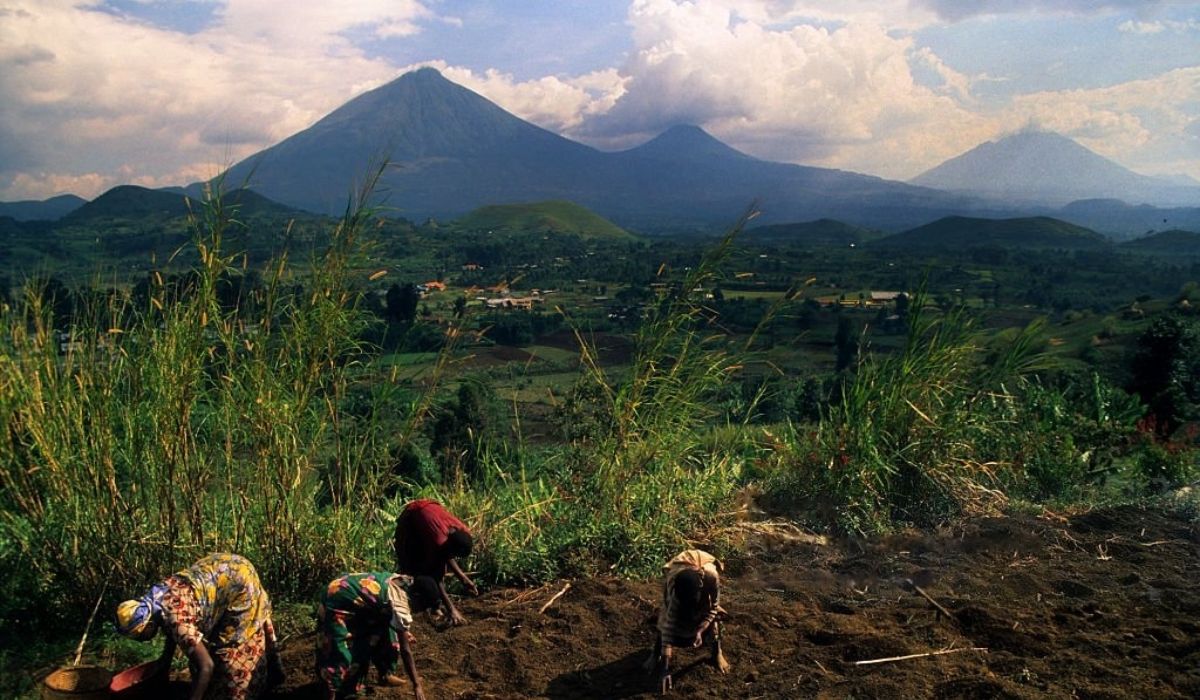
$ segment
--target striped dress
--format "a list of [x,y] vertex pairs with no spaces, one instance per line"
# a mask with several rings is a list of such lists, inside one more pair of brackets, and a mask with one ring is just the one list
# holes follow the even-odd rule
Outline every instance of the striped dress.
[[413,622],[409,604],[406,578],[390,572],[376,571],[343,575],[330,583],[322,594],[317,610],[318,624],[316,667],[318,678],[327,691],[339,697],[362,692],[369,665],[373,663],[382,674],[394,672],[399,656],[399,636],[409,629]]
[[[701,628],[722,618],[726,612],[720,605],[720,563],[714,556],[698,549],[690,549],[682,552],[664,565],[663,601],[657,624],[663,643],[671,646],[690,647],[694,642],[697,633]],[[693,601],[683,600],[676,595],[675,584],[680,574],[689,571],[698,571],[703,577],[699,605]]]

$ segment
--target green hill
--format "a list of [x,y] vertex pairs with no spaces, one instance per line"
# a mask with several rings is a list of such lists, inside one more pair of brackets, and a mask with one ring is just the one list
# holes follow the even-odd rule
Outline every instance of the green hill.
[[1036,217],[1005,219],[986,219],[954,216],[944,218],[916,228],[875,241],[871,244],[879,247],[930,248],[956,249],[982,247],[1037,249],[1093,249],[1107,247],[1110,243],[1105,237],[1089,229],[1049,217]]
[[748,229],[743,236],[747,239],[753,240],[789,242],[804,245],[843,247],[855,245],[880,238],[884,235],[877,231],[826,218],[808,222],[769,225]]
[[131,185],[123,185],[112,188],[95,199],[82,205],[62,218],[62,223],[67,224],[76,224],[98,219],[142,217],[152,215],[171,217],[182,216],[188,213],[184,195],[155,190]]
[[[109,267],[127,271],[162,265],[162,261],[175,258],[180,265],[190,264],[192,227],[188,219],[189,206],[188,197],[181,193],[126,185],[115,187],[56,221],[18,221],[0,216],[0,274],[20,274],[52,264],[65,275],[82,274]],[[246,252],[253,261],[267,259],[286,243],[309,245],[321,228],[320,217],[288,208],[251,191],[242,189],[224,194],[224,206],[234,223],[225,232],[225,252]],[[199,203],[192,199],[191,210],[199,214]]]
[[564,200],[554,200],[541,202],[484,206],[452,222],[452,228],[466,231],[567,233],[587,238],[632,239],[633,235],[582,206]]
[[[178,218],[186,216],[189,210],[186,195],[176,192],[150,189],[131,185],[123,185],[112,188],[95,199],[80,206],[62,218],[64,225],[77,224],[100,219],[139,219],[147,217]],[[296,211],[249,190],[239,189],[224,194],[226,206],[236,208],[238,216],[285,214]],[[193,199],[191,206],[196,211],[198,203]]]
[[1200,233],[1176,229],[1154,233],[1120,244],[1123,249],[1141,252],[1158,254],[1200,256]]

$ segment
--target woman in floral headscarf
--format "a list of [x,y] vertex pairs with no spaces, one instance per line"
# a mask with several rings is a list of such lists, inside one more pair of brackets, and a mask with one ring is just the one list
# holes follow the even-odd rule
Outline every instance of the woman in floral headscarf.
[[191,673],[191,700],[244,700],[260,696],[268,687],[282,681],[282,671],[276,651],[270,601],[252,564],[236,554],[220,553],[211,555],[153,585],[142,598],[121,603],[116,614],[117,629],[125,635],[144,641],[152,639],[161,626],[167,640],[159,663],[169,664],[177,646],[188,656]]
[[438,607],[440,601],[437,583],[430,577],[411,578],[385,571],[346,574],[332,581],[322,593],[318,607],[316,665],[317,675],[325,690],[326,700],[334,700],[355,695],[363,691],[369,666],[375,665],[384,685],[400,685],[403,681],[393,673],[398,660],[402,660],[417,700],[425,700],[423,689],[411,651],[413,614]]

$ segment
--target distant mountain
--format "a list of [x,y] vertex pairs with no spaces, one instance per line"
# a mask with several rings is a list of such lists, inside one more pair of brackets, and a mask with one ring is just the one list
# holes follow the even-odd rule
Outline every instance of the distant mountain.
[[453,228],[471,231],[548,233],[556,234],[563,233],[572,234],[587,238],[634,238],[631,234],[584,207],[568,202],[558,200],[545,202],[522,204],[490,205],[476,210],[452,223]]
[[756,241],[765,240],[776,240],[805,245],[843,247],[860,244],[880,238],[884,235],[878,231],[853,225],[830,219],[821,219],[815,221],[761,226],[749,229],[743,234],[747,239]]
[[1003,219],[987,219],[960,217],[947,217],[923,226],[875,241],[872,245],[883,247],[902,247],[908,249],[925,249],[934,248],[957,249],[981,247],[1032,249],[1081,249],[1102,248],[1109,244],[1106,238],[1091,230],[1063,221],[1046,217]]
[[715,160],[734,161],[754,161],[757,160],[723,143],[695,125],[679,125],[670,128],[655,138],[627,152],[625,156],[650,160],[659,160],[676,164],[687,162],[703,163]]
[[1200,181],[1186,174],[1177,174],[1173,175],[1159,175],[1156,179],[1170,184],[1179,186],[1200,188]]
[[0,202],[0,216],[4,216],[20,221],[46,220],[48,221],[57,220],[85,203],[84,199],[72,194],[66,194],[53,197],[46,200],[25,200],[13,202]]
[[1074,200],[1096,198],[1116,198],[1132,204],[1172,205],[1200,205],[1200,188],[1168,180],[1141,175],[1095,153],[1064,136],[1047,132],[1027,131],[982,144],[914,178],[911,182],[915,184],[999,199],[1010,202],[1062,205]]
[[1200,207],[1159,208],[1148,205],[1130,205],[1116,199],[1090,199],[1076,201],[1058,209],[1048,209],[1042,213],[1103,233],[1117,240],[1125,240],[1154,231],[1170,229],[1200,230]]
[[332,214],[343,211],[355,183],[386,156],[390,165],[382,177],[383,201],[399,215],[415,220],[431,217],[447,221],[485,205],[562,199],[580,204],[630,230],[654,230],[668,226],[708,228],[729,224],[756,199],[761,203],[764,223],[834,217],[857,225],[888,226],[893,231],[951,213],[978,213],[977,203],[969,198],[859,174],[758,160],[726,146],[697,127],[677,127],[636,148],[616,153],[603,152],[567,139],[515,117],[479,95],[449,81],[427,67],[354,98],[307,129],[234,165],[225,175],[225,182],[244,182],[271,199],[309,211]]
[[1129,250],[1166,255],[1200,256],[1200,233],[1176,229],[1154,233],[1149,235],[1122,243],[1121,247]]

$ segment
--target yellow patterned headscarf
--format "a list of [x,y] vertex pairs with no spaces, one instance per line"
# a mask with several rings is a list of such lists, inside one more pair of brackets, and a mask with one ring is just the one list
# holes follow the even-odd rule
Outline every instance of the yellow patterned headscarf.
[[148,593],[139,599],[127,600],[119,604],[116,613],[116,625],[119,632],[140,641],[149,640],[157,633],[161,616],[161,600],[166,591],[166,586],[160,582],[153,585]]

